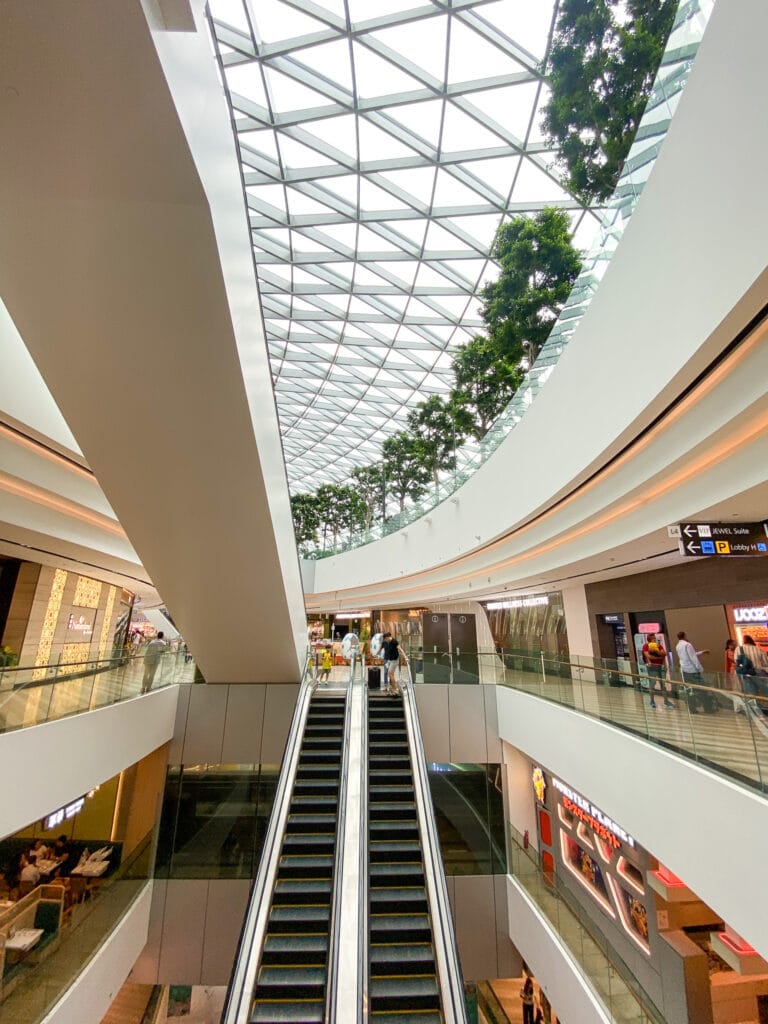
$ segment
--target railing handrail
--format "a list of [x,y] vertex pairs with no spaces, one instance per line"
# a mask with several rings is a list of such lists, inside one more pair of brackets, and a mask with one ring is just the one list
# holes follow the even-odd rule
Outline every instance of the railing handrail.
[[310,701],[314,688],[314,682],[309,676],[307,659],[301,681],[299,693],[286,744],[284,756],[257,874],[252,887],[220,1024],[245,1024],[249,1021],[257,971],[261,958],[272,895],[275,885],[282,846],[298,764],[300,750]]
[[144,656],[128,652],[121,654],[103,658],[87,659],[81,661],[61,663],[63,662],[50,663],[43,665],[26,665],[0,666],[0,672],[4,673],[38,671],[52,669],[70,668],[82,665],[97,664],[116,661],[117,662],[129,660],[134,657]]
[[461,969],[459,962],[451,911],[429,785],[417,706],[412,686],[410,663],[405,655],[409,678],[408,684],[401,685],[415,793],[419,830],[423,856],[427,897],[431,922],[444,1024],[468,1024]]

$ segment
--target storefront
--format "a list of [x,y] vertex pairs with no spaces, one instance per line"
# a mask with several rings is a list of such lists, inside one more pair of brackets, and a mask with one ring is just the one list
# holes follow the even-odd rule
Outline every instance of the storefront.
[[745,636],[750,636],[758,646],[768,650],[768,601],[755,604],[753,603],[726,606],[726,614],[729,626],[730,635],[739,645],[743,643]]
[[487,602],[483,602],[497,649],[514,654],[523,654],[529,652],[550,654],[564,661],[568,660],[568,644],[563,600],[561,591],[542,594],[516,595]]

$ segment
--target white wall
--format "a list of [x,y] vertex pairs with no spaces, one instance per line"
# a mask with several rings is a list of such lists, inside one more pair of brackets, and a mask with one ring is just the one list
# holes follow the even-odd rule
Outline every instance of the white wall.
[[610,1024],[614,1018],[607,1014],[587,983],[584,976],[555,931],[520,885],[512,878],[507,878],[508,912],[513,934],[523,956],[559,1017],[571,1024]]
[[768,799],[674,754],[588,716],[501,685],[497,689],[500,736],[595,803],[665,865],[764,956],[768,956],[768,919],[758,883],[768,859]]
[[569,654],[573,656],[593,657],[593,651],[588,604],[584,584],[571,587],[567,587],[562,590]]
[[145,886],[107,938],[60,1000],[43,1019],[42,1024],[99,1024],[128,975],[147,938],[152,889],[151,880]]
[[173,735],[179,686],[170,686],[111,706],[0,735],[0,777],[16,782],[7,786],[0,807],[0,837],[11,834],[73,800],[122,771],[171,739]]

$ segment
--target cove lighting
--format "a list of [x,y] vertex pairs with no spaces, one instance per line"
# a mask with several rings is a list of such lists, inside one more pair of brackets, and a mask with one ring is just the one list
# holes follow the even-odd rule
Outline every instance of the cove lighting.
[[546,606],[550,603],[548,595],[537,595],[532,597],[514,598],[497,602],[489,602],[486,606],[488,610],[506,609],[527,607]]
[[364,619],[370,617],[370,611],[366,612],[362,612],[336,613],[334,616],[335,620],[341,620]]

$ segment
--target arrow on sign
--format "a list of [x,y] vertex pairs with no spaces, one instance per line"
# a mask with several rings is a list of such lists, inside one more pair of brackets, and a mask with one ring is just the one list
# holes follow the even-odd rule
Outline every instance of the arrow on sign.
[[701,545],[689,541],[686,545],[687,550],[692,554],[694,554],[701,551]]
[[698,531],[696,527],[693,527],[689,524],[683,528],[683,531],[688,538],[694,535],[697,535]]

